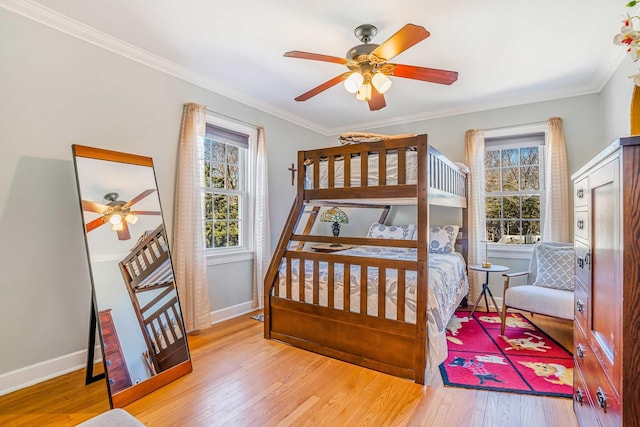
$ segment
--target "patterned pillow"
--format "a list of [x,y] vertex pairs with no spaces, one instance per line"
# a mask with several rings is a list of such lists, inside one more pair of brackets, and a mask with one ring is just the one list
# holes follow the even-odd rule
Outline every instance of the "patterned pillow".
[[558,247],[541,244],[536,247],[537,257],[537,273],[536,280],[533,285],[545,287],[572,291],[574,288],[575,252],[572,247]]
[[372,238],[395,239],[402,239],[407,240],[412,238],[416,228],[416,224],[398,225],[385,225],[376,222],[372,224],[367,234],[367,237]]
[[455,251],[455,243],[459,230],[459,226],[455,225],[449,225],[445,226],[432,226],[430,229],[430,236],[429,251],[432,253],[451,253]]

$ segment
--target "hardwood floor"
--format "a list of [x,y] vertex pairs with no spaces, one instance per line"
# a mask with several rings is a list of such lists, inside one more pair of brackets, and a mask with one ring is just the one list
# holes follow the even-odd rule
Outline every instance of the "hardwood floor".
[[[246,315],[217,325],[189,337],[194,369],[192,373],[129,405],[125,409],[148,426],[378,426],[559,426],[566,427],[577,426],[571,399],[565,399],[471,390],[443,386],[440,374],[435,374],[427,388],[402,379],[355,366],[263,338],[262,324]],[[103,381],[84,386],[84,369],[4,396],[0,397],[0,426],[74,425],[109,409],[106,387]],[[533,321],[562,344],[571,348],[571,323],[535,315]]]

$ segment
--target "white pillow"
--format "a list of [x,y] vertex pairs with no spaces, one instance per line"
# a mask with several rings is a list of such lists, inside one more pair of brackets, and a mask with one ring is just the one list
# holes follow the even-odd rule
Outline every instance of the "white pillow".
[[541,244],[536,247],[537,276],[533,285],[556,289],[574,291],[575,252],[573,247],[559,247]]
[[416,224],[396,225],[385,225],[376,222],[372,224],[367,234],[367,237],[372,238],[395,239],[407,240],[411,239],[414,234],[416,228]]
[[455,225],[448,225],[446,226],[433,226],[430,228],[429,249],[430,253],[451,253],[455,251],[455,243],[459,230],[459,226]]

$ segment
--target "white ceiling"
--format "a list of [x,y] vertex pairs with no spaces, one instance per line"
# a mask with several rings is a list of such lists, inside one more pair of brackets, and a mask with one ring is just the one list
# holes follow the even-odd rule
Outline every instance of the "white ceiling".
[[[245,0],[241,1],[199,0],[115,0],[103,1],[73,0],[0,0],[2,6],[195,83],[219,93],[327,135],[385,125],[577,95],[599,92],[624,57],[624,49],[611,43],[627,10],[624,0],[541,0],[530,2],[503,0],[470,1],[418,0],[397,1],[291,0]],[[283,57],[284,52],[298,50],[343,57],[350,48],[360,43],[352,31],[365,22],[378,27],[378,34],[371,42],[380,44],[408,22],[424,26],[432,35],[392,60],[397,63],[459,71],[458,81],[448,86],[392,77],[393,86],[386,95],[387,108],[374,112],[338,85],[304,102],[293,101],[295,97],[347,70],[343,65]]]

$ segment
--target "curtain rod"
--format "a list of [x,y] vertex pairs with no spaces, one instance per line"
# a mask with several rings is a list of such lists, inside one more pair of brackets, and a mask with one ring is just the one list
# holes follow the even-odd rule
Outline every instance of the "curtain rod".
[[252,123],[241,120],[224,114],[220,113],[207,109],[207,113],[210,114],[239,123],[245,125],[258,129],[260,126],[256,125]]
[[546,125],[548,121],[539,121],[535,122],[532,122],[514,125],[504,126],[485,129],[488,131],[498,130],[514,128],[525,127],[537,125]]

